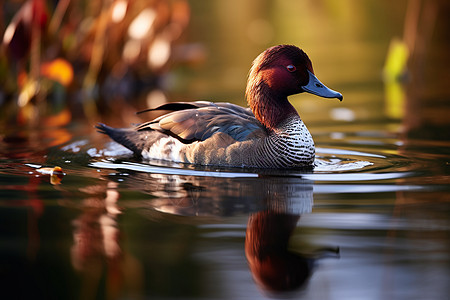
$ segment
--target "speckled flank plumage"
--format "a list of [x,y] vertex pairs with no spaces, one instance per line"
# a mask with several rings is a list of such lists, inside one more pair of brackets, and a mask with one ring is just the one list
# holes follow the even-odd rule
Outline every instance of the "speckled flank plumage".
[[298,117],[293,117],[290,119],[286,120],[286,122],[280,125],[279,131],[274,134],[269,135],[265,142],[260,154],[259,158],[271,158],[269,159],[261,159],[262,165],[273,168],[290,168],[298,166],[303,166],[311,164],[314,160],[315,154],[315,149],[312,137],[302,120]]

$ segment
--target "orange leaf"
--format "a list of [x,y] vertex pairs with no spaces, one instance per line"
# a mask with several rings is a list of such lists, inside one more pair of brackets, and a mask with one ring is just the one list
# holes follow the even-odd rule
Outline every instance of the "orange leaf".
[[55,168],[47,167],[45,167],[37,169],[36,171],[42,174],[49,175],[50,175],[50,183],[54,185],[56,185],[60,184],[65,174],[63,172],[61,167],[57,166],[53,167]]
[[73,69],[70,63],[66,59],[58,58],[52,61],[41,64],[41,75],[58,82],[67,87],[72,82],[74,75]]

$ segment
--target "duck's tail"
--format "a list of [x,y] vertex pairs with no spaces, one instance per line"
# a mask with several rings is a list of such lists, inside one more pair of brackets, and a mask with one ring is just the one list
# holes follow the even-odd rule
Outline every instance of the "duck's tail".
[[136,131],[131,128],[114,128],[101,123],[99,123],[95,126],[98,130],[98,132],[108,135],[111,139],[120,144],[124,146],[133,152],[136,156],[140,157],[145,146],[148,142],[147,135],[148,137],[148,133]]

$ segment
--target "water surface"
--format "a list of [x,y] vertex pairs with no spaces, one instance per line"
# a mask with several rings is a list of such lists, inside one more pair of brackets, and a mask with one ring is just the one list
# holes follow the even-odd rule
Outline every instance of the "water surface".
[[[46,128],[35,131],[24,131],[21,138],[5,138],[2,148],[0,212],[3,226],[1,237],[2,277],[8,291],[18,296],[44,298],[147,298],[246,299],[250,298],[363,299],[444,299],[448,291],[449,267],[449,221],[447,143],[435,144],[431,155],[422,152],[420,141],[416,144],[419,153],[403,148],[403,141],[388,131],[358,132],[358,144],[346,133],[325,144],[325,137],[317,134],[317,156],[315,169],[289,171],[199,167],[157,162],[136,161],[125,148],[97,136],[76,134],[67,142],[50,147],[45,146],[55,138],[33,140],[34,134],[46,135]],[[64,174],[61,181],[52,184],[49,173],[54,166],[60,166]]]

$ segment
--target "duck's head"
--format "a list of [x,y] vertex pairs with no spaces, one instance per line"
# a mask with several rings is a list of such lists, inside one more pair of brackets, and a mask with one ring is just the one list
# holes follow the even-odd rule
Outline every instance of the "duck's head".
[[271,127],[287,114],[296,113],[292,106],[286,101],[288,96],[304,92],[309,93],[326,98],[336,98],[342,101],[343,97],[341,93],[332,90],[321,83],[314,73],[311,61],[305,52],[296,46],[290,45],[279,45],[267,49],[256,58],[253,63],[249,74],[246,91],[246,95],[248,103],[256,117],[266,126]]

